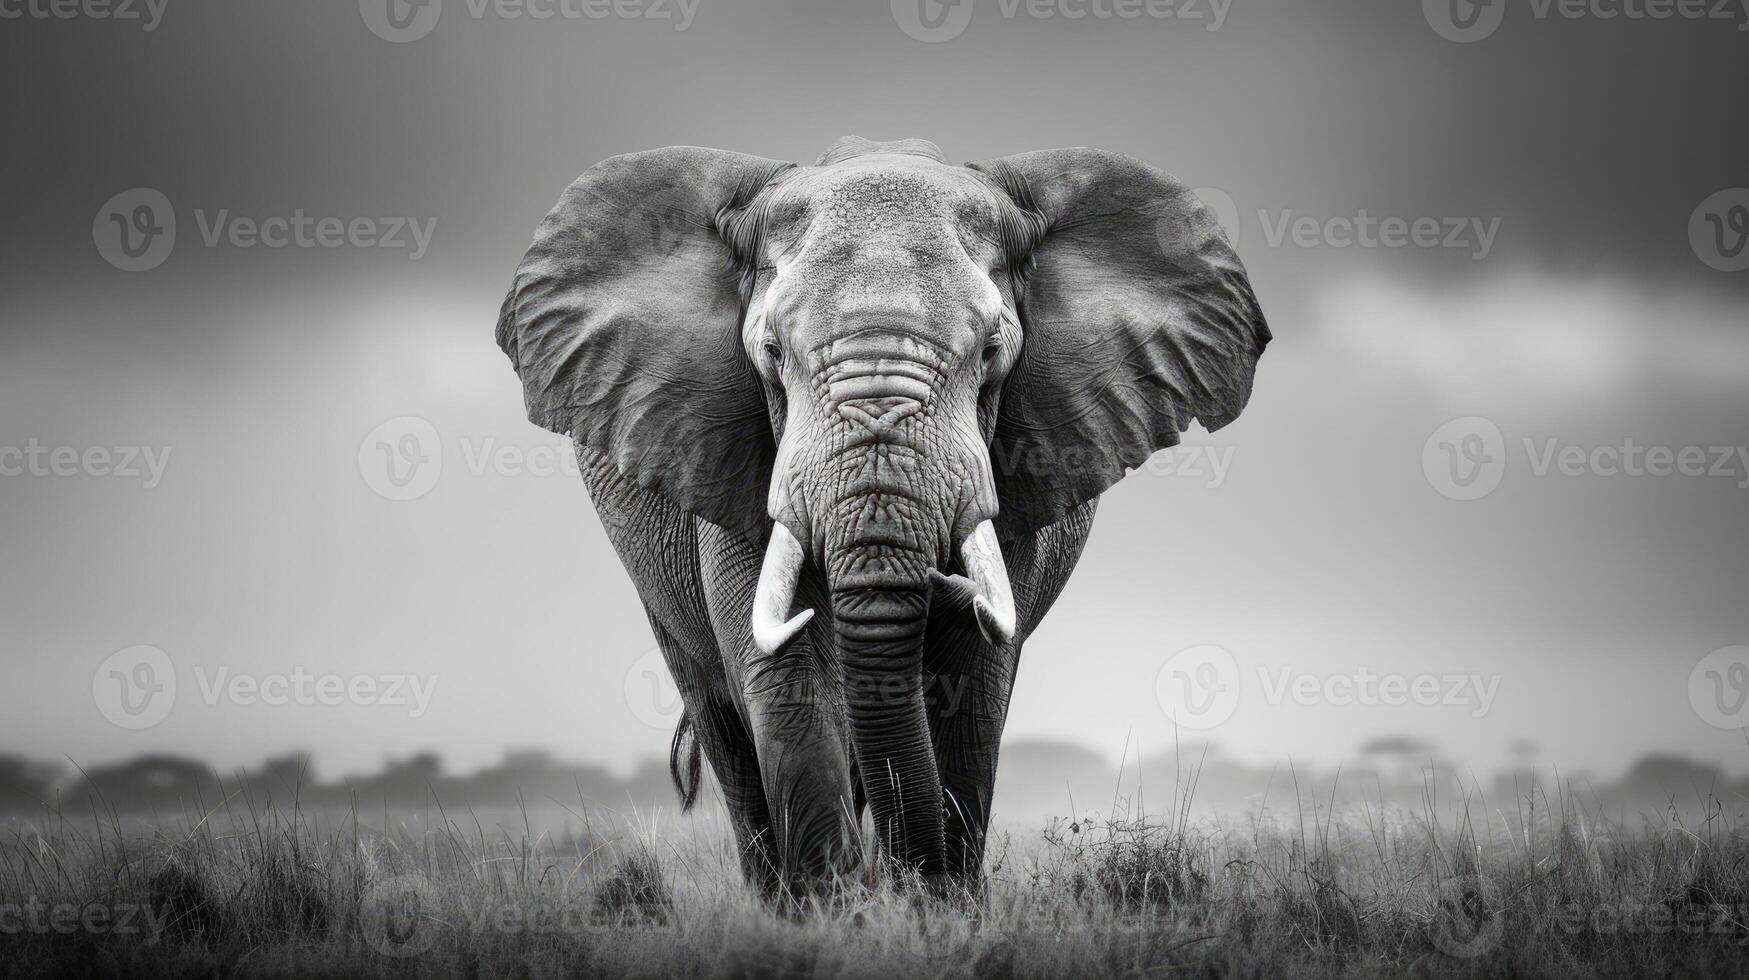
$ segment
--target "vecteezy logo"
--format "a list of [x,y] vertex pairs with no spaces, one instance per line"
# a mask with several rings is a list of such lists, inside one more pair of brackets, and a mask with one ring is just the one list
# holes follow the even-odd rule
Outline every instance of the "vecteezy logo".
[[1237,663],[1230,653],[1220,646],[1207,644],[1188,648],[1173,655],[1162,667],[1156,679],[1156,697],[1163,711],[1181,727],[1197,730],[1212,729],[1226,722],[1236,710],[1240,697],[1240,681]]
[[1219,225],[1230,245],[1237,247],[1240,225],[1238,208],[1232,197],[1218,188],[1202,187],[1191,192],[1202,206],[1188,208],[1179,200],[1153,202],[1151,206],[1159,215],[1155,220],[1154,230],[1157,244],[1165,256],[1176,256],[1189,252],[1200,252],[1214,230],[1210,218]]
[[1688,232],[1691,247],[1696,255],[1711,268],[1725,272],[1737,272],[1749,269],[1749,188],[1731,188],[1713,194],[1700,204],[1691,215]]
[[1506,466],[1504,439],[1500,429],[1490,420],[1477,415],[1453,420],[1436,429],[1424,445],[1422,453],[1423,472],[1429,484],[1442,495],[1454,500],[1466,501],[1479,499],[1491,493],[1500,483]]
[[1691,705],[1700,718],[1714,727],[1730,730],[1749,728],[1749,646],[1735,645],[1718,649],[1701,659],[1692,670],[1688,680],[1688,693]]
[[1211,187],[1200,187],[1193,189],[1193,193],[1213,212],[1226,234],[1230,245],[1236,248],[1239,242],[1241,228],[1239,211],[1236,203],[1232,197],[1220,189]]
[[969,24],[974,9],[974,0],[891,0],[891,10],[894,21],[907,36],[926,43],[937,43],[953,39],[962,33]]
[[1432,943],[1442,952],[1456,958],[1471,958],[1481,955],[1499,944],[1504,932],[1504,911],[1497,891],[1489,881],[1476,874],[1460,874],[1441,880],[1437,886],[1437,906],[1430,928]]
[[424,38],[435,28],[442,11],[442,0],[358,0],[362,19],[374,35],[393,43],[407,43]]
[[436,485],[442,469],[442,444],[436,428],[427,420],[413,416],[401,416],[384,422],[372,430],[358,446],[358,463],[360,472],[367,486],[385,499],[400,501],[414,500],[427,494]]
[[678,724],[684,712],[684,702],[672,678],[660,648],[652,648],[639,655],[628,670],[624,678],[623,692],[628,708],[639,721],[657,730],[671,730]]
[[124,729],[137,730],[149,728],[161,723],[170,713],[176,698],[176,678],[172,662],[164,650],[148,645],[135,645],[118,651],[104,660],[92,674],[92,692],[94,703],[106,719]]
[[389,878],[371,887],[361,899],[359,907],[360,926],[367,943],[381,955],[396,958],[408,958],[429,950],[436,940],[440,921],[437,916],[440,906],[440,895],[434,885],[422,875],[408,874]]
[[116,194],[99,209],[93,221],[93,241],[100,255],[115,268],[130,272],[148,271],[162,264],[169,256],[175,244],[176,220],[173,208],[164,194],[152,188],[139,187]]
[[1444,39],[1458,43],[1468,43],[1482,40],[1492,35],[1503,22],[1506,0],[1423,0],[1423,11],[1429,25]]

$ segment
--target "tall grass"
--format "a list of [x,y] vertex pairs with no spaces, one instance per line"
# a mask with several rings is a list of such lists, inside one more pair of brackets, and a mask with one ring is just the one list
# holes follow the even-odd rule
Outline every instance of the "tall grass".
[[1749,846],[1718,800],[1694,826],[1675,816],[1630,831],[1591,815],[1558,785],[1554,805],[1534,786],[1514,801],[1511,821],[1481,819],[1482,802],[1467,793],[1442,801],[1431,784],[1419,812],[1370,803],[1336,807],[1334,785],[1320,794],[1290,778],[1277,811],[1267,797],[1242,824],[1192,820],[1193,778],[1160,813],[1115,798],[1105,809],[992,839],[982,890],[941,900],[890,876],[878,885],[848,883],[803,905],[774,905],[741,884],[733,841],[717,818],[674,821],[571,804],[556,819],[536,819],[525,804],[495,823],[433,804],[428,818],[306,812],[297,802],[227,797],[142,826],[95,803],[79,817],[55,809],[11,824],[0,846],[0,972],[10,975],[656,976],[816,976],[999,977],[1062,976],[1742,976],[1749,967]]

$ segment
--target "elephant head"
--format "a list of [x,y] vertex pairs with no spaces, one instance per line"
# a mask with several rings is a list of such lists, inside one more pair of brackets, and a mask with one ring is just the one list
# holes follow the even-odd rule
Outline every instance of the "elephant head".
[[765,544],[766,556],[754,600],[752,634],[762,654],[776,655],[816,611],[792,609],[798,578],[811,562],[824,579],[853,748],[881,842],[891,856],[933,875],[943,864],[942,794],[932,755],[921,677],[925,622],[935,593],[972,612],[989,644],[1011,643],[1018,624],[999,541],[1033,533],[1092,499],[1198,420],[1211,431],[1238,416],[1269,333],[1243,269],[1212,214],[1179,182],[1125,156],[1088,149],[1042,150],[956,167],[927,141],[872,142],[850,137],[807,167],[713,149],[675,147],[614,157],[582,174],[542,223],[502,309],[497,338],[521,375],[530,419],[612,458],[624,474],[697,516]]

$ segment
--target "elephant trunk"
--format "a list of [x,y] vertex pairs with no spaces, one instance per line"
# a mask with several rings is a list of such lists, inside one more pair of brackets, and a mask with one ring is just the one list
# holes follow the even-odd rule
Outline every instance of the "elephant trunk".
[[[889,528],[846,529],[856,522],[844,522],[827,537],[825,552],[850,737],[881,848],[889,857],[931,879],[946,872],[942,792],[927,718],[922,678],[925,630],[934,583],[940,580],[933,547],[921,549],[895,544]],[[812,609],[789,615],[805,549],[782,523],[776,523],[768,546],[754,603],[752,628],[756,645],[769,656],[781,650],[811,617]],[[867,539],[871,532],[887,540],[876,546]],[[797,853],[798,864],[808,865],[807,855]],[[795,835],[794,845],[800,846],[808,835]]]
[[930,597],[928,570],[925,566],[905,585],[835,589],[833,598],[838,648],[845,689],[849,729],[880,846],[891,859],[930,878],[945,873],[945,843],[941,785],[934,758],[922,682],[922,654]]

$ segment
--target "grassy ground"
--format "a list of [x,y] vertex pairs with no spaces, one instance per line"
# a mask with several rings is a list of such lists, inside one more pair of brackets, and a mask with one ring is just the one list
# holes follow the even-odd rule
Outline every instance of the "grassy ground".
[[532,818],[497,826],[435,807],[427,830],[348,814],[308,815],[294,804],[233,799],[142,829],[103,809],[14,821],[0,847],[0,974],[122,976],[822,976],[989,977],[1106,976],[1749,976],[1749,834],[1713,807],[1711,819],[1628,830],[1594,821],[1564,799],[1521,799],[1511,838],[1478,829],[1461,799],[1436,821],[1431,802],[1420,814],[1291,800],[1304,819],[1255,818],[1238,825],[1193,821],[1184,810],[1132,818],[1121,807],[992,840],[986,893],[938,901],[902,884],[846,884],[824,903],[775,909],[741,885],[725,827],[708,817],[677,824],[592,817],[576,806],[546,834]]

